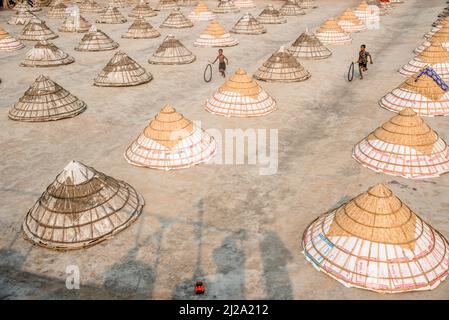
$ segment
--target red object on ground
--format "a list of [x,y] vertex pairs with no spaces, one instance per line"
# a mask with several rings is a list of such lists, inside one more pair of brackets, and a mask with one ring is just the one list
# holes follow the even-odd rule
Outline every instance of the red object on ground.
[[195,294],[204,294],[205,292],[205,286],[203,282],[204,281],[197,281],[195,285]]

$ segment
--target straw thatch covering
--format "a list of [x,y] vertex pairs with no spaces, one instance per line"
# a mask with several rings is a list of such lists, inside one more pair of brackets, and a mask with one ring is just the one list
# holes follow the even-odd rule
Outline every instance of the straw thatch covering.
[[283,46],[279,50],[272,54],[270,58],[258,69],[254,75],[254,78],[264,81],[275,82],[295,82],[304,81],[310,78],[311,74],[298,62],[296,58],[291,55]]
[[185,28],[189,28],[193,27],[193,25],[192,21],[185,17],[182,12],[178,9],[175,9],[170,13],[160,26],[162,28],[172,28],[176,29]]
[[195,123],[187,119],[181,114],[176,111],[173,107],[166,105],[148,125],[138,137],[127,149],[124,155],[126,160],[133,165],[155,169],[166,170],[187,168],[201,163],[208,162],[216,154],[216,144],[214,139]]
[[35,12],[40,11],[43,9],[37,6],[33,6],[29,5],[26,1],[23,1],[14,6],[13,10],[19,11],[20,10],[26,9],[31,12]]
[[314,60],[325,59],[331,56],[332,52],[324,45],[321,42],[313,33],[309,33],[307,29],[304,33],[303,33],[296,39],[288,50],[295,58],[300,59],[312,59]]
[[83,17],[77,12],[71,12],[65,19],[58,31],[63,32],[72,32],[83,33],[88,32],[91,26],[91,24]]
[[165,65],[186,64],[192,63],[196,60],[196,56],[189,50],[177,39],[173,35],[169,34],[153,55],[149,58],[148,62],[151,64],[161,64]]
[[369,25],[376,24],[380,22],[380,17],[379,12],[378,10],[374,10],[368,5],[366,1],[362,1],[359,5],[354,11],[354,14],[363,22],[367,25]]
[[267,32],[266,28],[255,19],[250,13],[247,13],[243,15],[233,27],[230,31],[230,32],[234,33],[250,35],[255,35],[262,34]]
[[384,184],[378,184],[338,208],[325,213],[310,224],[304,232],[302,243],[306,259],[318,270],[323,272],[348,287],[355,287],[383,293],[394,293],[407,291],[435,289],[448,275],[449,244],[443,236],[424,221],[396,196]]
[[351,44],[352,40],[351,36],[344,31],[334,18],[330,18],[315,32],[316,36],[323,44],[336,45],[340,45]]
[[74,50],[81,51],[102,51],[113,50],[119,47],[119,44],[115,42],[107,35],[102,31],[97,29],[95,25],[92,25],[88,32],[83,37],[78,45]]
[[256,6],[254,0],[234,0],[234,3],[237,7],[242,8],[255,8]]
[[209,9],[206,5],[203,0],[199,0],[198,4],[197,5],[188,16],[189,19],[193,21],[209,21],[215,19],[216,17],[215,13],[209,10]]
[[136,18],[128,30],[123,36],[122,34],[122,38],[141,39],[145,39],[156,38],[160,36],[161,35],[159,31],[155,29],[152,25],[143,18]]
[[9,111],[8,115],[10,119],[18,121],[33,122],[39,122],[57,120],[73,117],[83,112],[86,108],[86,104],[56,83],[41,74],[19,100]]
[[449,149],[445,142],[410,108],[405,108],[404,110],[377,129],[355,146],[353,152],[353,157],[364,166],[374,171],[396,176],[412,179],[416,179],[437,177],[449,171]]
[[427,40],[426,40],[417,48],[414,51],[415,54],[419,54],[429,47],[430,47],[432,42],[437,42],[441,43],[446,50],[449,50],[449,22],[448,24],[443,26],[442,28],[437,31]]
[[[419,74],[415,74],[407,79],[406,81],[389,93],[382,97],[379,102],[380,106],[394,112],[399,112],[408,107],[412,108],[417,113],[421,116],[445,116],[449,115],[449,91],[445,91],[434,79],[426,74],[423,74],[418,77]],[[437,80],[443,81],[442,80],[437,78]]]
[[55,5],[56,6],[51,7],[47,13],[46,17],[50,19],[62,19],[66,17],[67,15],[67,11],[66,13],[67,7],[64,3],[61,2]]
[[399,72],[401,75],[409,77],[415,74],[425,67],[429,66],[437,72],[437,73],[443,80],[448,81],[449,79],[449,52],[438,41],[434,41],[431,45],[401,68]]
[[22,43],[13,37],[6,31],[0,26],[0,52],[11,52],[19,50],[25,47]]
[[153,79],[152,75],[135,61],[123,52],[117,51],[112,58],[94,80],[94,85],[99,86],[121,87],[124,86],[134,86],[147,83]]
[[28,24],[31,20],[38,20],[38,18],[32,13],[26,9],[21,8],[23,9],[18,10],[15,15],[11,16],[9,20],[8,19],[8,24],[17,25],[24,25]]
[[306,14],[304,10],[300,7],[299,6],[295,1],[291,0],[287,0],[284,4],[280,9],[279,11],[282,15],[287,16],[293,16],[304,15]]
[[157,15],[157,13],[151,8],[149,4],[147,4],[142,0],[141,0],[139,4],[132,9],[131,12],[127,15],[130,17],[153,17]]
[[338,19],[338,23],[346,33],[352,33],[366,31],[367,29],[366,25],[356,16],[352,10],[348,8]]
[[84,14],[104,13],[107,10],[98,4],[98,3],[93,0],[83,0],[79,5],[80,12]]
[[32,49],[27,52],[24,61],[19,65],[26,67],[53,67],[57,66],[66,65],[75,62],[74,58],[68,55],[67,53],[60,49],[52,43],[48,41],[42,40],[37,43]]
[[117,180],[79,162],[72,160],[48,187],[35,204],[28,212],[24,220],[22,227],[25,238],[34,244],[51,249],[60,250],[70,250],[86,248],[105,240],[109,239],[132,224],[141,214],[144,203],[143,197],[131,186],[125,182]]
[[96,21],[96,23],[115,24],[119,24],[126,23],[127,21],[126,17],[124,17],[116,7],[110,6],[109,6],[104,13],[102,13]]
[[235,6],[233,0],[220,0],[218,4],[217,8],[216,8],[212,10],[214,13],[218,13],[222,14],[227,13],[236,13],[240,11],[239,7]]
[[316,6],[315,0],[297,0],[298,3],[301,8],[306,9],[313,9],[317,8],[317,4]]
[[169,11],[174,10],[179,8],[179,7],[175,0],[159,0],[159,1],[156,7],[155,8],[156,11]]
[[44,21],[36,20],[31,20],[24,28],[19,38],[21,40],[37,41],[44,40],[49,40],[54,39],[58,37],[52,30],[48,28]]
[[252,79],[247,74],[243,69],[239,68],[233,76],[222,85],[212,97],[206,101],[206,110],[212,113],[228,117],[256,117],[266,115],[276,110],[276,101],[270,96]]
[[428,40],[431,39],[434,34],[439,31],[443,28],[449,28],[449,17],[446,17],[446,18],[439,20],[438,20],[433,24],[433,28],[429,32],[424,35],[424,38]]
[[286,17],[279,12],[279,10],[275,9],[272,4],[268,4],[266,8],[261,12],[257,18],[258,22],[262,24],[282,24],[287,22],[287,21]]
[[230,34],[221,26],[217,20],[212,20],[205,30],[200,36],[194,43],[195,46],[202,47],[226,47],[238,45],[239,42],[236,39],[232,38]]

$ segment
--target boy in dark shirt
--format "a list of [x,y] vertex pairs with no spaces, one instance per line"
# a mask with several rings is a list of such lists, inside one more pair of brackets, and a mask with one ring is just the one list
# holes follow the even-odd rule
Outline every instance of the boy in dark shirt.
[[359,53],[359,57],[358,61],[359,67],[360,79],[363,79],[363,72],[365,72],[369,69],[367,67],[368,61],[368,56],[370,60],[370,64],[373,64],[373,61],[371,56],[366,50],[366,45],[362,45],[360,50]]

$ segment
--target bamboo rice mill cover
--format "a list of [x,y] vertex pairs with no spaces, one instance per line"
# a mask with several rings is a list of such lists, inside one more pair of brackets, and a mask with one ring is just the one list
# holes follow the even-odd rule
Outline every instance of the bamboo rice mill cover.
[[8,19],[8,24],[17,25],[24,25],[28,24],[31,20],[39,20],[35,15],[26,9],[21,9],[17,11],[15,15],[11,16],[9,20]]
[[282,15],[287,16],[295,16],[304,15],[306,14],[304,10],[293,0],[286,0],[286,1],[279,11]]
[[95,25],[92,25],[88,32],[84,35],[80,42],[74,50],[81,51],[90,51],[94,52],[97,51],[102,51],[113,50],[119,47],[119,44],[114,41],[107,35],[101,30],[97,29]]
[[258,69],[254,75],[254,78],[259,80],[271,82],[297,82],[304,81],[310,78],[311,74],[301,65],[295,57],[294,57],[282,46],[279,50],[272,54],[268,60]]
[[80,12],[84,14],[91,14],[104,13],[106,9],[99,5],[96,1],[92,0],[83,0],[79,5]]
[[171,11],[179,8],[175,0],[160,0],[155,8],[156,11]]
[[144,19],[145,18],[139,17],[141,18],[136,18],[132,24],[124,35],[122,35],[122,38],[139,39],[145,39],[156,38],[160,36],[161,36],[160,32],[154,28],[151,24]]
[[127,149],[124,156],[127,161],[133,165],[155,169],[166,170],[187,168],[202,163],[207,162],[215,156],[216,150],[216,144],[214,139],[197,124],[189,120],[179,113],[170,105],[166,105],[148,125],[138,137]]
[[266,28],[255,19],[250,13],[247,13],[242,16],[230,31],[230,32],[234,33],[250,35],[257,35],[262,34],[267,32]]
[[113,87],[134,86],[144,84],[150,82],[153,78],[151,74],[125,53],[118,50],[104,68],[97,76],[94,81],[94,85],[98,86]]
[[25,67],[53,67],[65,65],[73,63],[75,61],[73,57],[69,56],[67,53],[60,49],[52,43],[46,40],[43,40],[38,42],[32,49],[27,52],[24,61],[19,65]]
[[174,29],[189,28],[193,27],[193,22],[184,16],[182,12],[178,9],[175,9],[170,13],[160,26],[162,28],[172,28]]
[[256,6],[254,0],[234,0],[234,4],[238,7],[241,8],[249,9],[250,8],[255,8]]
[[350,33],[360,32],[368,30],[364,22],[359,19],[349,7],[338,19],[338,23],[342,28],[345,32]]
[[58,30],[60,32],[72,32],[83,33],[88,32],[91,26],[91,25],[84,17],[79,14],[79,11],[71,11],[67,16]]
[[388,110],[395,112],[399,112],[408,107],[412,108],[418,115],[427,117],[440,116],[449,116],[449,87],[436,73],[432,68],[428,67],[422,71],[410,77],[398,87],[383,97],[379,102],[380,106]]
[[126,23],[127,19],[123,16],[117,8],[113,6],[109,6],[104,13],[102,13],[96,21],[96,23],[113,24],[119,24]]
[[217,7],[215,9],[211,10],[215,13],[223,14],[228,13],[236,13],[240,11],[240,9],[234,4],[233,0],[220,0]]
[[200,36],[194,43],[195,46],[200,47],[226,47],[238,45],[239,42],[235,39],[221,26],[217,20],[212,20],[204,31]]
[[206,110],[214,114],[230,117],[254,117],[263,116],[275,111],[277,107],[275,100],[254,81],[243,69],[239,68],[234,75],[229,78],[217,91],[211,98],[206,101]]
[[275,9],[272,4],[268,4],[265,9],[261,12],[257,18],[258,22],[262,24],[282,24],[287,22],[287,21],[286,17],[282,14],[281,14],[279,10]]
[[353,158],[364,166],[374,171],[410,179],[417,179],[437,177],[449,171],[449,150],[445,141],[424,122],[422,118],[418,115],[410,108],[406,108],[392,118],[374,131],[356,145],[353,150]]
[[67,11],[66,13],[67,7],[64,3],[60,2],[59,3],[49,9],[46,16],[50,19],[64,19],[67,15]]
[[361,21],[365,23],[366,26],[375,25],[380,23],[380,9],[374,6],[369,6],[366,1],[362,1],[359,5],[354,11],[354,13]]
[[117,180],[79,162],[72,160],[47,188],[35,204],[28,212],[24,220],[22,228],[26,239],[34,244],[51,249],[60,250],[69,250],[87,248],[112,237],[129,226],[140,216],[145,202],[142,196],[130,185],[123,181]]
[[419,54],[432,45],[433,42],[440,43],[441,43],[443,47],[447,50],[449,50],[449,25],[445,26],[435,33],[434,33],[432,37],[427,40],[426,40],[418,47],[414,50],[414,54]]
[[35,41],[46,40],[56,39],[59,36],[52,31],[52,30],[48,28],[44,21],[38,20],[31,20],[24,28],[19,38],[21,40]]
[[423,220],[396,196],[384,184],[378,184],[336,209],[323,214],[309,225],[305,231],[302,240],[303,252],[307,260],[318,270],[328,275],[348,287],[354,287],[382,293],[394,293],[419,290],[430,290],[435,288],[447,277],[449,268],[449,244],[444,236]]
[[206,5],[203,0],[199,0],[198,4],[189,15],[188,18],[192,21],[209,21],[215,19],[216,17],[215,13],[209,10],[209,9]]
[[24,48],[26,46],[13,37],[6,31],[0,26],[0,52],[11,52],[19,50]]
[[193,62],[196,60],[196,56],[189,50],[177,39],[173,35],[169,34],[153,55],[149,58],[148,62],[151,64],[174,65],[183,64],[188,64]]
[[288,50],[295,58],[300,59],[309,59],[314,60],[325,59],[331,56],[332,52],[324,45],[321,42],[314,34],[307,30],[299,36],[293,43]]
[[444,81],[449,81],[449,51],[445,49],[439,41],[433,41],[430,47],[429,47],[410,61],[399,70],[399,73],[404,76],[409,77],[419,72],[424,68],[428,66],[432,68]]
[[341,26],[337,22],[334,18],[330,18],[315,32],[316,36],[323,44],[330,45],[340,45],[351,44],[352,40],[351,36],[343,30]]
[[11,107],[8,115],[10,119],[18,121],[33,122],[39,122],[57,120],[73,117],[83,112],[86,108],[86,104],[56,83],[41,74],[19,100],[18,102]]
[[149,6],[151,5],[146,4],[144,0],[141,0],[139,4],[132,9],[128,16],[136,18],[141,17],[147,18],[148,17],[153,17],[157,15],[157,13]]

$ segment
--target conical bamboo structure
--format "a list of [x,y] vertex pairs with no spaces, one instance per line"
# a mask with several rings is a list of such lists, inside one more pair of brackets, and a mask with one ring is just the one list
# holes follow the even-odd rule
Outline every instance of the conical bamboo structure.
[[9,111],[8,115],[10,119],[18,121],[31,122],[40,122],[58,120],[73,117],[83,112],[86,108],[86,104],[56,83],[51,80],[47,77],[40,75],[31,86],[19,100]]
[[13,10],[19,11],[20,10],[26,9],[31,12],[35,12],[43,10],[40,7],[34,6],[29,5],[26,1],[23,1],[14,6]]
[[221,26],[217,20],[213,20],[207,27],[203,33],[200,36],[194,43],[195,46],[200,47],[226,47],[238,45],[239,42],[236,39],[232,38],[230,34]]
[[441,29],[436,32],[427,40],[417,48],[414,51],[415,54],[419,54],[423,52],[426,49],[431,46],[432,42],[434,42],[441,43],[446,50],[449,50],[449,23],[447,26],[443,26]]
[[176,3],[177,1],[178,6],[186,7],[191,6],[195,6],[196,4],[197,6],[198,0],[177,0]]
[[420,179],[437,177],[449,171],[449,149],[444,140],[443,140],[410,108],[405,108],[404,110],[377,129],[355,146],[353,152],[353,157],[364,166],[374,171],[410,179]]
[[184,16],[182,12],[178,9],[175,9],[170,13],[160,26],[162,28],[170,28],[174,29],[189,28],[193,27],[193,22]]
[[35,41],[46,40],[56,39],[59,36],[52,31],[52,30],[48,28],[44,21],[36,20],[31,20],[24,28],[19,38],[21,40]]
[[95,25],[92,25],[88,32],[83,37],[80,42],[74,50],[81,51],[104,51],[113,50],[119,47],[119,44],[115,42],[107,35],[102,31],[97,29]]
[[255,19],[250,13],[247,13],[242,16],[230,31],[230,32],[234,33],[250,35],[257,35],[262,34],[267,32],[266,28]]
[[324,45],[321,42],[313,33],[309,33],[307,29],[306,31],[299,36],[288,50],[291,54],[293,56],[298,59],[309,59],[314,60],[325,59],[331,56],[332,52]]
[[53,67],[65,65],[73,63],[75,61],[73,57],[70,56],[52,43],[46,40],[38,42],[32,49],[27,52],[24,61],[19,65],[25,67]]
[[130,17],[136,17],[134,18],[142,17],[146,18],[149,17],[153,17],[157,15],[157,13],[149,6],[151,5],[146,4],[145,1],[141,0],[139,4],[132,9],[131,12],[127,15]]
[[254,78],[264,81],[273,82],[295,82],[304,81],[310,78],[311,74],[298,62],[296,58],[291,55],[283,46],[279,50],[272,54],[270,58],[258,69],[254,75]]
[[447,91],[447,86],[439,76],[430,67],[426,70],[430,73],[416,74],[410,77],[398,87],[391,92],[382,97],[379,103],[381,107],[394,112],[400,112],[408,107],[412,108],[418,115],[430,117],[435,116],[449,116],[449,91]]
[[193,21],[209,21],[215,19],[216,19],[216,14],[209,10],[209,9],[206,5],[203,0],[199,0],[198,4],[192,11],[188,16],[189,19]]
[[55,5],[56,6],[51,7],[47,13],[46,17],[49,19],[64,19],[67,15],[68,13],[66,12],[67,8],[67,6],[63,3],[61,2]]
[[366,31],[367,29],[366,25],[356,16],[352,10],[348,8],[338,19],[338,23],[346,33],[352,33]]
[[136,18],[128,30],[123,36],[122,34],[122,38],[139,39],[145,39],[156,38],[160,36],[161,35],[159,31],[155,29],[152,25],[143,18]]
[[216,144],[214,139],[210,136],[196,124],[187,119],[181,114],[176,111],[173,107],[166,105],[148,125],[138,137],[127,149],[124,155],[126,160],[133,165],[150,168],[163,170],[167,170],[187,168],[201,163],[208,162],[216,154]]
[[275,9],[272,4],[268,4],[266,8],[261,12],[257,18],[258,22],[262,24],[282,24],[287,22],[287,20],[285,16],[278,11],[280,10]]
[[256,117],[266,115],[276,110],[276,101],[270,96],[252,79],[247,74],[245,70],[239,68],[233,76],[222,85],[212,97],[206,101],[205,109],[211,113],[228,117]]
[[173,35],[169,34],[153,55],[149,58],[148,62],[151,64],[174,65],[183,64],[188,64],[193,62],[196,60],[196,56],[189,50],[177,39]]
[[103,13],[107,10],[106,9],[99,5],[96,1],[92,0],[83,0],[79,5],[80,13],[87,14],[92,14]]
[[83,17],[77,12],[71,12],[65,19],[61,26],[58,30],[60,32],[72,32],[83,33],[88,32],[91,26],[91,24]]
[[19,50],[24,48],[25,46],[19,41],[13,37],[0,26],[0,52],[11,52]]
[[293,16],[304,15],[306,14],[304,10],[292,0],[286,0],[285,4],[281,7],[279,11],[282,15],[287,16]]
[[119,24],[126,23],[127,19],[123,16],[117,8],[112,6],[109,6],[104,13],[100,15],[100,16],[96,21],[96,23],[113,24]]
[[134,86],[147,83],[153,79],[152,75],[135,61],[123,52],[118,51],[103,69],[97,76],[94,81],[94,85],[98,86],[113,87]]
[[358,7],[354,10],[354,14],[363,22],[367,25],[371,25],[376,24],[380,22],[380,17],[379,10],[372,10],[370,6],[368,5],[366,1],[362,1]]
[[240,11],[239,7],[235,6],[233,0],[220,0],[217,7],[211,11],[213,11],[215,13],[223,14],[228,13],[236,13]]
[[449,244],[443,236],[424,221],[396,196],[384,184],[377,184],[343,205],[320,216],[308,226],[303,235],[302,244],[306,259],[318,270],[323,272],[348,287],[360,288],[382,293],[393,293],[420,290],[430,290],[435,288],[447,277],[449,265]]
[[130,185],[123,181],[117,180],[79,162],[72,160],[48,187],[32,208],[28,212],[23,222],[22,229],[26,239],[34,244],[51,249],[64,251],[87,248],[112,237],[132,224],[140,215],[145,202],[142,196]]
[[129,5],[128,4],[126,0],[109,0],[108,2],[108,6],[112,6],[118,8],[125,8]]
[[246,8],[244,9],[251,8],[255,8],[256,6],[254,0],[234,0],[234,4],[238,7],[241,8]]
[[316,36],[323,44],[336,45],[340,45],[351,44],[352,40],[351,36],[344,31],[334,18],[330,18],[315,32]]
[[389,9],[391,9],[391,7],[388,8],[388,7],[384,5],[378,0],[368,0],[367,3],[370,6],[376,6],[380,16],[383,16],[387,14],[387,8]]
[[313,9],[317,8],[317,6],[314,0],[299,0],[298,3],[301,8],[306,9]]
[[171,11],[179,8],[179,7],[175,0],[159,0],[159,1],[156,7],[155,8],[156,11]]
[[434,41],[431,45],[401,68],[399,72],[401,75],[409,77],[415,74],[424,68],[428,66],[435,70],[438,75],[445,81],[449,81],[449,52],[444,48],[440,42]]
[[437,32],[444,28],[447,29],[449,29],[449,17],[447,17],[445,18],[440,20],[435,23],[434,24],[433,28],[427,33],[424,36],[425,39],[430,40],[436,32]]
[[23,9],[18,10],[15,15],[11,16],[12,17],[8,20],[8,24],[17,25],[24,25],[28,24],[31,20],[38,20],[38,18],[32,13],[26,9],[22,8]]

